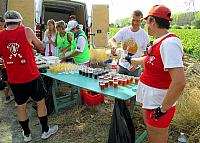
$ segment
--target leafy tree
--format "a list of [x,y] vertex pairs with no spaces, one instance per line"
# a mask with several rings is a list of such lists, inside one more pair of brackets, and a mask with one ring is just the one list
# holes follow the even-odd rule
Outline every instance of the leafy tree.
[[192,27],[193,25],[195,29],[200,29],[200,19],[196,19],[198,20],[194,20],[192,23]]

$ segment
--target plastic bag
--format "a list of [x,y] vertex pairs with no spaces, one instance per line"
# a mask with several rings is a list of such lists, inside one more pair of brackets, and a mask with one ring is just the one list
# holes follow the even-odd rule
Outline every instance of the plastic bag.
[[112,116],[112,121],[109,133],[108,142],[109,143],[134,143],[135,141],[135,128],[131,118],[130,113],[126,106],[125,101],[119,100],[120,99],[115,99],[115,104]]

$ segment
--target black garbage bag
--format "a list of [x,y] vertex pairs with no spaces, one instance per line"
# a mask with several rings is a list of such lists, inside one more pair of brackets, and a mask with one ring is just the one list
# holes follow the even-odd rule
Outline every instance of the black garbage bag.
[[120,99],[115,99],[115,104],[112,116],[112,120],[111,125],[109,132],[108,143],[134,143],[135,141],[135,128],[131,118],[130,113],[126,106],[125,101],[119,100]]

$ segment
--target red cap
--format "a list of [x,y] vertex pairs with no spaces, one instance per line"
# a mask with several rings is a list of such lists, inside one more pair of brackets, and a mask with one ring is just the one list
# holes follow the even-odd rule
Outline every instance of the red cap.
[[149,12],[148,16],[144,18],[146,21],[148,17],[149,16],[153,16],[165,19],[169,21],[172,21],[174,19],[170,18],[171,14],[171,10],[165,6],[163,5],[156,5],[154,6],[153,6]]

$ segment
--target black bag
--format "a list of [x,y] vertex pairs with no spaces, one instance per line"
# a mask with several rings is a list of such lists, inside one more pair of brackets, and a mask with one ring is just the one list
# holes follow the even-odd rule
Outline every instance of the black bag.
[[112,116],[112,121],[111,126],[109,132],[108,143],[134,143],[135,141],[135,128],[131,118],[130,113],[126,106],[125,101],[119,100],[120,99],[115,99],[115,104]]

